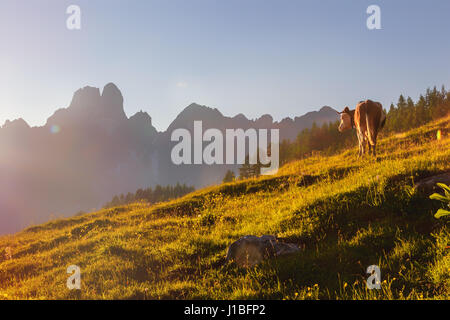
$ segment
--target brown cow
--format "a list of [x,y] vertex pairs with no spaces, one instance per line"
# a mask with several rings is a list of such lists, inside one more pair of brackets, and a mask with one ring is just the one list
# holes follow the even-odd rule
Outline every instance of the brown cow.
[[380,103],[369,100],[358,102],[355,110],[351,110],[347,107],[345,107],[344,111],[340,112],[341,118],[341,122],[339,126],[339,131],[342,132],[352,128],[356,128],[358,140],[359,140],[359,152],[358,157],[362,156],[365,152],[365,143],[367,142],[370,155],[372,148],[374,157],[376,154],[376,142],[378,131],[385,125],[386,116]]

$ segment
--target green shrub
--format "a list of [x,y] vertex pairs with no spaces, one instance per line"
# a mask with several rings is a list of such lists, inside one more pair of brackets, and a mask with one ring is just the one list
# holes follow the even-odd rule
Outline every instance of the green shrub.
[[[436,184],[444,190],[444,195],[437,193],[430,195],[430,199],[440,201],[446,204],[449,209],[450,207],[450,187],[442,183],[438,183]],[[436,213],[434,217],[439,218],[450,215],[450,211],[445,209],[440,208]]]

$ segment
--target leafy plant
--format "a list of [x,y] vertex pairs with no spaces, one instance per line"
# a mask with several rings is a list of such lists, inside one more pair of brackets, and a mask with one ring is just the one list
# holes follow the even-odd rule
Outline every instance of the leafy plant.
[[[445,196],[438,193],[431,194],[429,198],[433,200],[437,200],[447,204],[447,207],[450,208],[450,187],[446,185],[443,183],[437,183],[438,186],[444,190],[444,192]],[[436,212],[435,217],[437,218],[441,218],[441,217],[450,215],[450,211],[445,209],[440,209]]]

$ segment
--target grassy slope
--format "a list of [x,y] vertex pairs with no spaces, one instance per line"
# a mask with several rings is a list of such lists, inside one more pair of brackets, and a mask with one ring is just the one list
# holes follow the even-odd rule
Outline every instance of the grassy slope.
[[[379,161],[367,159],[356,162],[356,148],[332,157],[316,156],[286,165],[274,176],[226,184],[197,191],[180,199],[151,206],[145,203],[138,203],[54,221],[27,229],[15,235],[0,237],[0,298],[100,299],[133,298],[141,299],[190,298],[224,299],[247,298],[301,299],[306,298],[334,299],[369,298],[450,298],[450,250],[444,248],[449,244],[450,233],[445,221],[433,219],[433,213],[440,205],[410,188],[418,178],[450,170],[450,117],[443,120],[406,133],[379,140]],[[227,246],[239,237],[248,234],[258,235],[272,234],[300,245],[304,249],[298,254],[271,260],[253,269],[245,270],[224,264]],[[364,281],[367,277],[365,270],[371,264],[380,265],[383,281],[382,290],[366,290]],[[69,291],[66,287],[66,268],[72,264],[80,265],[82,274],[82,289]],[[11,247],[12,259],[5,260],[5,247]],[[436,129],[443,130],[443,139],[436,141]]]

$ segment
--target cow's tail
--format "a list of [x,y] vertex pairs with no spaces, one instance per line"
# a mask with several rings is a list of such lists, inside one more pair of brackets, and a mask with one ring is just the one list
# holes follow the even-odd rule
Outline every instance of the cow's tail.
[[381,130],[384,126],[386,121],[386,116],[383,110],[381,114],[381,119],[380,128]]
[[386,121],[386,113],[385,113],[381,104],[382,103],[377,103],[380,109],[380,120],[379,127],[380,131],[384,126]]
[[371,128],[369,121],[368,115],[366,111],[366,127],[367,135],[370,145],[374,146],[375,144],[374,138],[375,134],[373,131],[374,130],[376,130],[376,128]]

